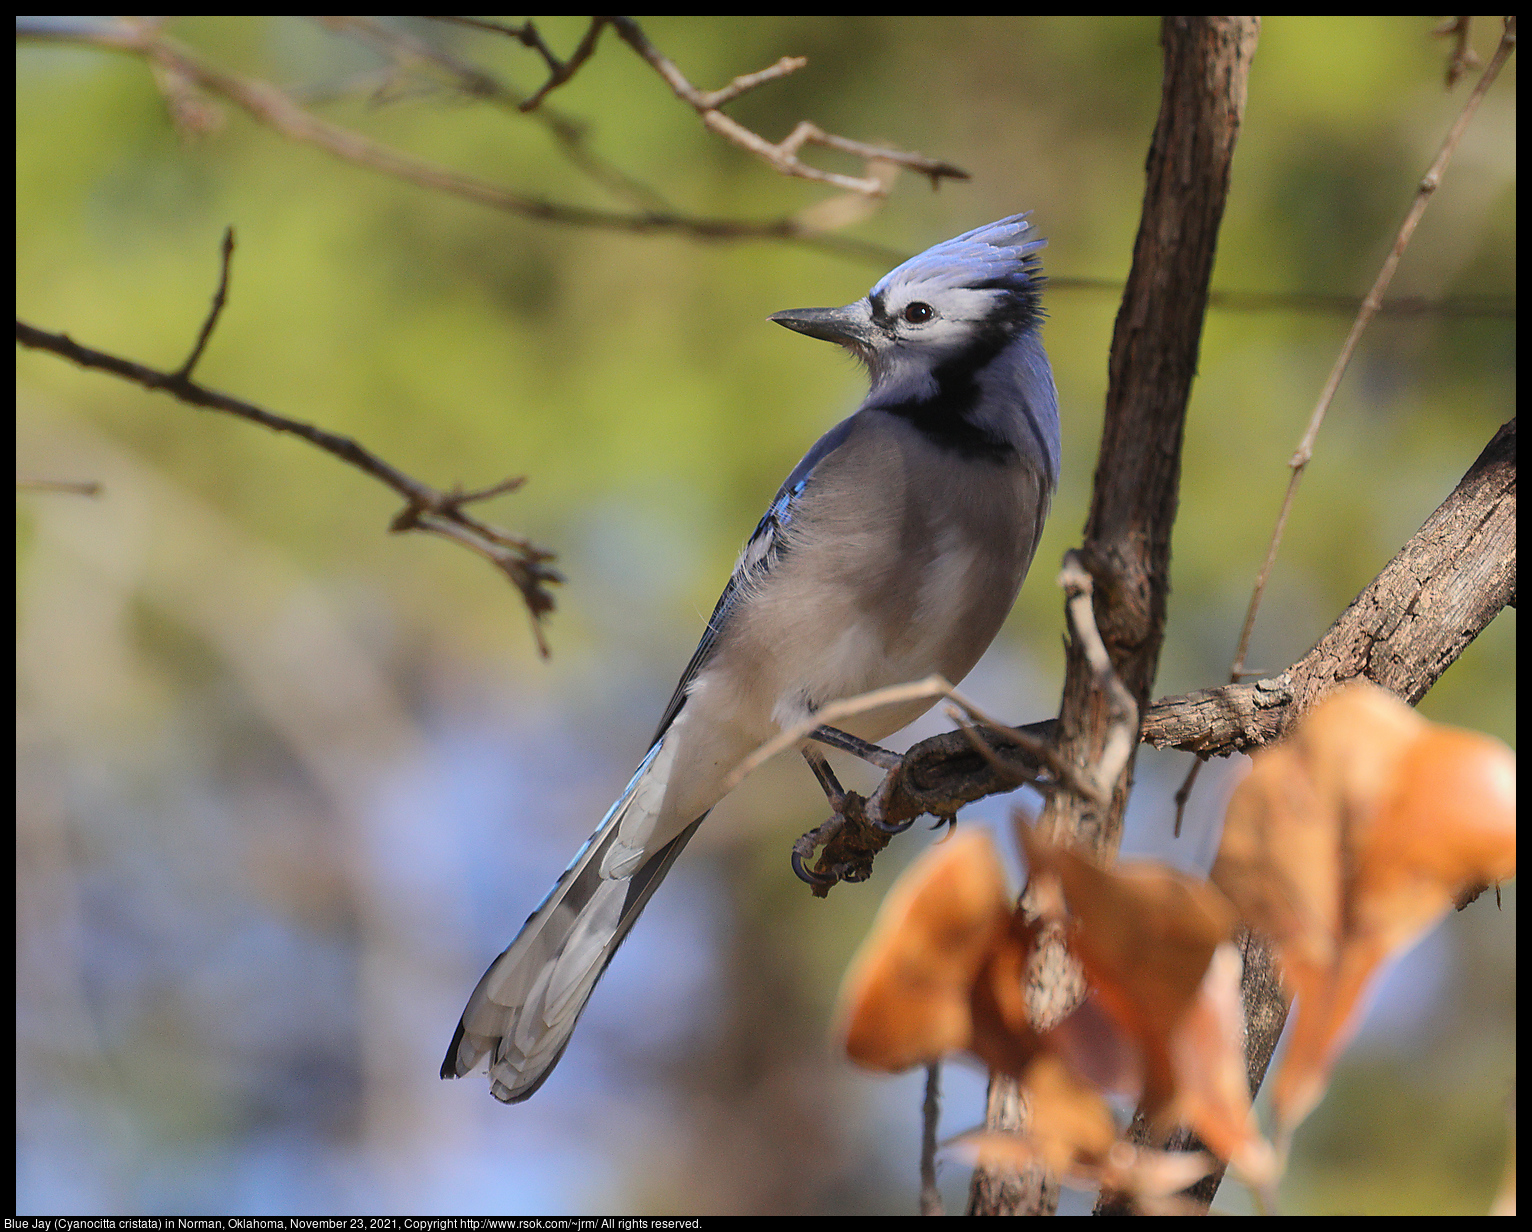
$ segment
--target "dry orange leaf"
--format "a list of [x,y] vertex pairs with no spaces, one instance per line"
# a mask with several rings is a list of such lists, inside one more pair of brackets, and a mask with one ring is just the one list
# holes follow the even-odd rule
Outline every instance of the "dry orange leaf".
[[[984,967],[1009,931],[1012,909],[1004,871],[989,836],[981,830],[962,830],[938,844],[906,870],[887,895],[870,932],[850,966],[841,988],[841,1017],[847,1054],[864,1067],[896,1072],[969,1047],[974,1038],[974,991]],[[985,1004],[986,1026],[990,1017],[1003,1015],[997,1007]]]
[[1024,988],[1035,928],[1011,907],[1001,864],[987,833],[967,830],[932,848],[895,883],[842,985],[841,1014],[847,1055],[866,1067],[896,1072],[960,1050],[977,1055],[993,1071],[1015,1075],[1027,1086],[1033,1108],[1026,1139],[1002,1136],[988,1146],[1034,1158],[1056,1172],[1143,1196],[1187,1170],[1186,1157],[1138,1151],[1122,1141],[1102,1090],[1118,1091],[1126,1078],[1164,1128],[1183,1120],[1257,1184],[1270,1179],[1275,1164],[1251,1114],[1245,1075],[1238,955],[1227,942],[1236,916],[1217,889],[1184,874],[1147,862],[1105,872],[1068,850],[1023,833],[1035,885],[1068,907],[1072,942],[1092,982],[1092,996],[1052,1032],[1040,1036],[1029,1023]]
[[1360,681],[1338,691],[1313,709],[1281,746],[1255,754],[1251,773],[1232,798],[1213,878],[1253,927],[1271,936],[1279,948],[1287,991],[1298,998],[1297,1013],[1272,1099],[1286,1135],[1320,1099],[1335,1057],[1354,1031],[1357,1005],[1380,964],[1422,935],[1448,908],[1462,889],[1512,876],[1515,869],[1515,764],[1509,748],[1486,736],[1430,723],[1385,689]]
[[1205,1153],[1170,1153],[1135,1147],[1119,1139],[1112,1112],[1097,1089],[1076,1076],[1060,1057],[1045,1052],[1028,1066],[1020,1081],[1030,1109],[1026,1133],[978,1132],[958,1140],[981,1166],[1017,1170],[1039,1163],[1076,1189],[1102,1186],[1140,1198],[1158,1198],[1184,1189],[1212,1170],[1216,1162]]
[[[1071,949],[1079,956],[1092,988],[1092,996],[1137,1050],[1143,1075],[1142,1108],[1161,1134],[1177,1124],[1188,1124],[1217,1155],[1230,1161],[1251,1183],[1266,1184],[1276,1175],[1275,1155],[1262,1137],[1251,1108],[1245,1059],[1239,955],[1229,940],[1236,922],[1235,909],[1215,886],[1156,862],[1130,862],[1103,870],[1077,854],[1024,829],[1022,837],[1034,881],[1057,877],[1069,915]],[[1068,1031],[1068,1019],[1053,1036]]]
[[1227,1161],[1253,1186],[1268,1186],[1277,1178],[1279,1167],[1276,1155],[1262,1135],[1251,1104],[1245,1042],[1243,999],[1240,986],[1242,967],[1240,953],[1232,941],[1217,946],[1194,1001],[1173,1028],[1168,1045],[1177,1089],[1163,1120],[1189,1125],[1216,1156]]
[[1236,919],[1233,908],[1215,887],[1156,862],[1127,862],[1106,871],[1065,847],[1052,844],[1022,827],[1024,845],[1032,878],[1058,877],[1069,912],[1071,949],[1080,959],[1096,997],[1125,1034],[1131,1037],[1144,1056],[1144,1109],[1152,1118],[1168,1105],[1176,1085],[1170,1053],[1171,1034],[1196,997],[1215,949],[1231,935]]

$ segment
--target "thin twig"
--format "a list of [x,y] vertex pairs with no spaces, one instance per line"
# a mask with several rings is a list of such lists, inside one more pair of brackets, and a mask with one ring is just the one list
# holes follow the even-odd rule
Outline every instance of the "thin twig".
[[[1354,316],[1363,302],[1359,297],[1321,294],[1214,290],[1208,293],[1208,308],[1228,312],[1260,312],[1273,311]],[[1516,320],[1517,310],[1515,298],[1507,296],[1468,296],[1434,300],[1418,296],[1404,296],[1381,303],[1376,310],[1376,316],[1410,318],[1426,316],[1439,318]],[[1049,276],[1049,291],[1083,284],[1085,280],[1067,280]],[[1122,283],[1113,283],[1116,289],[1121,290]]]
[[211,304],[210,311],[204,322],[191,352],[181,367],[174,375],[174,379],[184,381],[189,379],[204,350],[226,302],[232,255],[235,247],[234,231],[232,226],[228,226],[225,231],[221,247],[221,269],[219,283]]
[[17,476],[16,489],[24,491],[53,492],[91,497],[98,497],[103,489],[99,481],[78,481],[31,478]]
[[[1108,803],[1096,785],[1062,757],[1052,744],[1018,728],[1000,723],[973,711],[969,712],[985,726],[1004,733],[1005,738],[1020,748],[1050,771],[1058,785],[1100,804]],[[985,740],[979,726],[965,720],[955,707],[948,706],[946,713],[964,733],[972,746],[995,770],[1018,785],[1037,780],[1036,773],[1005,758]]]
[[1437,155],[1419,185],[1416,196],[1399,229],[1393,245],[1349,332],[1323,389],[1302,439],[1288,465],[1292,472],[1263,565],[1260,570],[1242,628],[1229,679],[1236,682],[1243,672],[1251,635],[1264,590],[1273,567],[1297,489],[1313,451],[1314,443],[1327,411],[1362,334],[1378,310],[1382,297],[1396,270],[1404,250],[1439,183],[1468,124],[1515,45],[1516,17],[1505,17],[1505,31],[1494,56],[1449,131]]
[[[874,174],[870,165],[876,160],[906,166],[930,178],[934,187],[943,178],[968,179],[968,174],[955,166],[917,154],[877,147],[827,133],[810,123],[802,121],[781,143],[772,143],[722,113],[720,108],[752,90],[783,78],[807,66],[807,58],[784,56],[767,68],[738,76],[718,90],[704,91],[693,85],[673,62],[658,50],[634,20],[625,16],[595,16],[570,61],[560,61],[547,46],[530,21],[519,27],[498,27],[499,31],[540,52],[551,73],[548,82],[521,106],[522,111],[533,111],[549,92],[568,82],[594,51],[602,28],[610,23],[622,39],[663,78],[677,97],[694,108],[708,128],[761,158],[783,174],[827,183],[875,199],[888,194],[888,177]],[[869,174],[859,178],[823,171],[799,160],[798,151],[808,142],[856,155],[869,164]]]
[[1027,777],[1024,770],[1009,763],[996,752],[983,737],[979,730],[958,708],[950,706],[945,709],[947,715],[965,735],[974,751],[978,753],[1003,781],[1019,785]]
[[952,695],[952,687],[940,676],[935,674],[922,680],[875,690],[823,706],[807,719],[783,730],[775,737],[764,743],[734,767],[723,782],[724,795],[735,789],[750,773],[776,755],[807,737],[821,725],[834,725],[845,719],[885,706],[929,698],[933,701],[939,697]]
[[381,481],[409,502],[393,521],[391,530],[419,529],[463,544],[491,561],[517,586],[527,607],[540,653],[545,657],[550,653],[539,622],[555,605],[547,586],[563,579],[549,564],[555,554],[467,514],[463,505],[520,485],[520,478],[477,493],[443,493],[408,476],[352,440],[202,386],[181,372],[167,373],[76,343],[66,335],[50,333],[16,320],[17,342],[32,348],[49,351],[86,368],[108,372],[152,390],[165,392],[187,404],[221,411],[277,431],[299,437]]
[[722,113],[720,106],[761,85],[784,77],[807,65],[803,57],[783,57],[773,65],[755,73],[739,76],[718,91],[704,92],[692,84],[671,60],[653,46],[633,19],[617,15],[608,19],[625,42],[667,82],[675,96],[695,108],[706,127],[768,162],[780,173],[826,183],[871,197],[884,197],[888,190],[886,178],[871,174],[858,178],[825,171],[800,161],[798,152],[804,144],[821,145],[855,155],[870,164],[874,159],[908,167],[930,178],[934,187],[942,178],[969,179],[968,173],[950,164],[921,155],[861,143],[827,132],[804,120],[782,142],[773,144]]
[[[428,41],[373,18],[359,15],[325,16],[318,19],[327,30],[360,40],[391,59],[393,69],[384,71],[390,84],[397,75],[435,72],[425,83],[427,88],[438,88],[445,74],[447,87],[518,113],[546,128],[571,164],[614,197],[646,210],[665,212],[674,208],[663,194],[593,151],[587,140],[586,126],[545,105],[529,113],[525,109],[527,95],[509,86],[484,68],[464,61]],[[497,25],[488,23],[434,16],[432,20],[451,22],[477,28]],[[375,74],[358,82],[361,87],[380,91]],[[305,102],[317,101],[311,90],[303,95]],[[396,97],[400,87],[392,86]]]
[[[1363,302],[1362,297],[1314,293],[1225,290],[1209,290],[1207,297],[1208,310],[1243,313],[1273,312],[1354,316]],[[1515,320],[1518,316],[1515,296],[1483,295],[1465,295],[1441,299],[1429,299],[1418,296],[1404,296],[1386,301],[1379,306],[1376,315],[1381,317]],[[1100,292],[1121,295],[1125,285],[1122,279],[1076,277],[1049,273],[1048,284],[1050,294],[1062,290]]]
[[921,1183],[919,1206],[921,1216],[939,1216],[944,1214],[940,1192],[937,1186],[935,1157],[937,1149],[940,1106],[940,1085],[941,1063],[935,1060],[927,1065],[925,1087],[922,1108],[922,1144],[920,1166]]
[[1078,551],[1071,549],[1065,555],[1058,582],[1068,596],[1066,606],[1072,630],[1092,670],[1098,690],[1108,701],[1108,729],[1101,753],[1094,767],[1087,772],[1094,781],[1095,791],[1089,798],[1109,801],[1117,780],[1131,756],[1138,739],[1138,708],[1131,693],[1117,674],[1095,621],[1093,596],[1094,581]]
[[1182,784],[1173,797],[1175,808],[1173,831],[1173,837],[1179,838],[1182,831],[1185,810],[1201,768],[1207,758],[1195,755],[1187,775]]
[[533,111],[549,92],[568,81],[594,52],[600,32],[610,19],[602,16],[594,16],[584,37],[569,61],[561,63],[552,54],[537,34],[530,19],[526,22],[523,28],[531,38],[523,36],[522,41],[540,51],[550,68],[550,76],[547,82],[530,98],[521,105],[520,109],[525,112]]
[[1438,37],[1450,37],[1454,39],[1454,48],[1448,60],[1445,77],[1447,89],[1451,90],[1466,72],[1479,67],[1481,62],[1470,44],[1473,17],[1464,15],[1450,18],[1432,33]]
[[771,239],[795,242],[804,246],[883,263],[903,256],[883,246],[817,231],[792,216],[764,221],[707,218],[648,208],[630,213],[601,210],[525,196],[412,156],[310,114],[274,85],[211,67],[184,46],[158,33],[156,28],[125,18],[108,23],[18,26],[18,37],[96,47],[139,55],[154,64],[167,65],[196,82],[199,87],[228,99],[257,120],[292,140],[312,144],[345,161],[424,187],[539,221],[636,233],[674,232],[705,240]]

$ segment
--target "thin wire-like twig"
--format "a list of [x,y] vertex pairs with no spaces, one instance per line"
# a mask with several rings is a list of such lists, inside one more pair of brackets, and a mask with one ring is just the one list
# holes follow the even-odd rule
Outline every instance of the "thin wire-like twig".
[[75,481],[24,477],[18,476],[16,484],[18,490],[27,491],[52,492],[91,497],[98,497],[104,489],[99,481]]
[[221,269],[219,282],[208,315],[204,321],[192,350],[182,365],[174,375],[174,379],[184,381],[189,379],[204,350],[226,302],[232,256],[235,248],[234,229],[229,225],[225,230],[221,246]]
[[[445,80],[446,87],[510,110],[542,125],[556,142],[567,161],[617,199],[649,211],[676,212],[661,192],[594,152],[587,138],[587,126],[546,105],[528,111],[528,97],[477,64],[470,64],[429,41],[375,18],[361,15],[332,15],[316,18],[329,31],[361,41],[392,61],[381,84],[375,74],[359,79],[358,86],[378,96],[385,87],[396,98],[401,90],[397,77],[408,75],[420,81],[425,88],[436,88]],[[495,23],[433,15],[432,20],[516,35],[516,30]],[[306,102],[316,101],[312,91],[302,95]]]
[[1418,186],[1416,196],[1399,229],[1393,245],[1344,342],[1298,446],[1288,465],[1292,472],[1267,551],[1251,597],[1230,674],[1231,681],[1238,681],[1243,673],[1251,635],[1264,590],[1273,567],[1293,501],[1327,411],[1363,332],[1374,316],[1417,225],[1440,181],[1468,124],[1515,45],[1516,17],[1505,17],[1505,30],[1497,50],[1444,140],[1438,154]]
[[525,112],[534,110],[549,92],[568,81],[594,52],[600,32],[610,19],[602,16],[595,16],[583,38],[568,62],[560,62],[543,43],[529,19],[522,28],[525,33],[519,35],[524,44],[535,47],[543,56],[550,69],[550,78],[537,92],[522,104],[520,109]]
[[312,144],[345,161],[424,187],[539,221],[644,234],[668,231],[706,240],[775,239],[883,263],[903,256],[883,246],[816,230],[792,216],[763,221],[698,217],[667,210],[643,209],[628,213],[584,207],[523,195],[412,156],[310,114],[274,85],[211,67],[184,46],[160,34],[156,26],[121,17],[111,22],[18,26],[18,36],[61,43],[92,46],[138,55],[185,76],[200,88],[228,99],[257,120],[291,140]]
[[[975,714],[984,726],[1004,733],[1006,739],[1021,747],[1025,753],[1039,762],[1052,774],[1056,784],[1099,804],[1107,804],[1108,798],[1102,796],[1097,785],[1064,759],[1053,745],[1024,731]],[[957,707],[948,706],[945,713],[963,733],[973,748],[996,773],[1016,784],[1036,781],[1035,773],[1006,759],[985,739],[979,726],[965,718]]]
[[555,605],[547,586],[563,579],[549,564],[555,554],[467,514],[463,506],[519,487],[524,480],[515,477],[478,492],[441,492],[402,472],[352,440],[208,388],[192,380],[188,374],[201,352],[224,303],[233,233],[225,235],[223,275],[212,310],[189,360],[177,372],[164,372],[77,343],[66,335],[49,333],[17,319],[15,336],[22,345],[51,352],[84,367],[110,373],[154,391],[162,391],[188,404],[221,411],[283,433],[297,436],[383,482],[407,500],[406,508],[390,523],[393,531],[418,529],[457,541],[494,563],[518,587],[529,613],[539,652],[545,657],[550,653],[539,622]]
[[[1371,290],[1362,301],[1296,451],[1288,462],[1291,473],[1265,558],[1254,585],[1230,671],[1230,683],[1237,683],[1248,674],[1245,664],[1256,617],[1274,564],[1296,492],[1312,453],[1317,434],[1361,336],[1373,317],[1386,310],[1381,299],[1393,276],[1403,252],[1439,183],[1466,127],[1515,44],[1516,20],[1514,16],[1505,18],[1505,30],[1494,58],[1470,95],[1423,179]],[[1467,44],[1469,18],[1454,19],[1434,32],[1440,36],[1456,35],[1458,41],[1447,73],[1448,89],[1476,58]],[[1186,805],[1205,759],[1196,757],[1175,796],[1174,836],[1180,837]]]
[[[779,173],[831,184],[853,193],[881,199],[889,190],[889,177],[875,173],[874,162],[890,163],[910,168],[928,177],[935,187],[942,178],[967,179],[969,174],[952,165],[923,155],[873,146],[829,133],[808,122],[800,122],[782,142],[772,143],[722,113],[721,108],[749,91],[792,74],[808,65],[805,57],[784,56],[767,68],[738,76],[720,89],[705,92],[692,84],[674,63],[654,46],[634,19],[624,16],[594,16],[583,39],[568,61],[561,61],[546,44],[530,21],[519,27],[480,25],[507,35],[540,52],[551,74],[543,86],[520,106],[523,111],[533,111],[551,91],[567,83],[594,52],[602,28],[611,24],[621,38],[664,79],[676,96],[694,108],[708,128],[771,164]],[[825,171],[804,162],[797,156],[804,144],[816,144],[851,154],[867,162],[870,174],[858,178]]]
[[1450,18],[1433,32],[1434,36],[1454,39],[1454,49],[1448,60],[1445,76],[1446,86],[1450,91],[1465,73],[1480,66],[1481,62],[1471,46],[1470,41],[1473,17],[1466,15],[1458,15]]
[[917,154],[864,144],[827,132],[804,120],[783,141],[773,144],[722,113],[720,106],[761,85],[781,78],[807,65],[806,58],[785,56],[766,69],[737,77],[719,91],[703,92],[693,85],[672,61],[655,48],[632,18],[619,16],[608,18],[621,38],[663,78],[677,97],[696,109],[706,127],[761,158],[781,173],[826,183],[871,197],[884,197],[889,189],[886,178],[870,173],[862,178],[827,172],[799,160],[798,153],[804,144],[816,144],[853,154],[870,164],[876,160],[907,167],[929,178],[935,187],[942,178],[969,179],[968,173],[948,163]]

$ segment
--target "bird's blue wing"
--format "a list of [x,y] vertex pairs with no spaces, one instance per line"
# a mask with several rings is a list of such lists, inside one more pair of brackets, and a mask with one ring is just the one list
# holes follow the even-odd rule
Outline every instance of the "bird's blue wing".
[[688,688],[710,657],[720,633],[727,625],[735,603],[747,585],[767,575],[786,547],[786,532],[819,464],[845,441],[855,420],[853,416],[842,422],[825,434],[800,461],[783,484],[748,540],[706,626],[704,633],[673,694],[651,742],[651,747],[659,741],[684,706]]

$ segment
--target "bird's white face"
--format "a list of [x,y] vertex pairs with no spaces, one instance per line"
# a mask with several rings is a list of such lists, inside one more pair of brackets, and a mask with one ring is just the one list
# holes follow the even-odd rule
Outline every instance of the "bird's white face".
[[853,347],[868,364],[874,393],[880,398],[926,397],[934,386],[933,370],[972,346],[1006,307],[1007,292],[993,288],[956,287],[927,280],[913,280],[880,287],[855,306],[866,317],[866,330]]
[[943,375],[966,366],[972,373],[984,369],[1008,343],[1034,326],[1038,318],[1037,291],[1042,274],[1033,255],[1044,242],[1024,239],[1030,228],[1022,214],[974,230],[916,256],[878,280],[867,296],[842,308],[793,310],[774,314],[771,319],[796,331],[846,347],[866,363],[871,380],[869,407],[936,398]]

